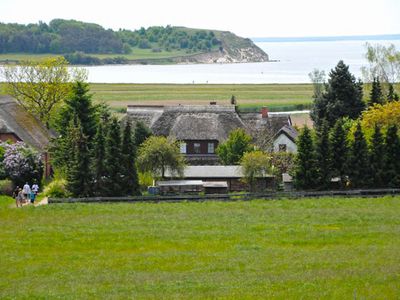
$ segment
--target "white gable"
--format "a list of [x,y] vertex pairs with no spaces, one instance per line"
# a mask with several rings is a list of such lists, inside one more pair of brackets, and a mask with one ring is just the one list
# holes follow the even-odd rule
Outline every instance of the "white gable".
[[273,144],[274,152],[279,152],[280,150],[280,145],[286,145],[286,152],[297,153],[297,145],[285,134],[281,133],[275,138]]

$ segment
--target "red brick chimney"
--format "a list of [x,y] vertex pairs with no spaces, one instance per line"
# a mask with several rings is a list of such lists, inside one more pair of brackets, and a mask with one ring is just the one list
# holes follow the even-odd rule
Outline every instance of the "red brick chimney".
[[266,107],[262,107],[261,110],[261,114],[262,118],[268,118],[268,108]]

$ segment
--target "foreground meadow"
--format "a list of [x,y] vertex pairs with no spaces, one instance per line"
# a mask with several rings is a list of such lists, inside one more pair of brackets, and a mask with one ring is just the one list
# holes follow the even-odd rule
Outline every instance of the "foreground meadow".
[[233,298],[244,299],[267,298],[332,298],[343,299],[356,298],[395,299],[400,293],[400,197],[389,197],[373,199],[320,199],[236,202],[109,204],[69,204],[11,209],[12,199],[2,197],[0,201],[0,298],[168,298]]

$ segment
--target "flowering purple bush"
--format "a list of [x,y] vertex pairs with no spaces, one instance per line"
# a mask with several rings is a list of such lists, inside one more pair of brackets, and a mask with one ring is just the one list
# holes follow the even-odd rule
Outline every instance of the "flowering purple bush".
[[26,182],[31,182],[34,180],[40,181],[43,173],[43,165],[41,155],[36,151],[22,142],[18,142],[14,144],[1,143],[1,147],[4,147],[5,151],[4,155],[3,166],[6,174],[15,184],[20,185],[24,184]]

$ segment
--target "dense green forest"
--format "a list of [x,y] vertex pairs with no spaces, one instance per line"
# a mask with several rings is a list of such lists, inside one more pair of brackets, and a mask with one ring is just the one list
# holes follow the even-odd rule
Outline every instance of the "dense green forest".
[[76,52],[97,54],[101,53],[106,54],[126,54],[131,52],[132,48],[151,49],[155,52],[175,50],[182,50],[187,53],[204,52],[220,48],[221,42],[215,35],[213,31],[200,30],[169,26],[163,27],[150,27],[147,29],[143,28],[133,31],[122,29],[115,31],[109,29],[105,29],[100,25],[72,20],[53,19],[49,24],[42,22],[35,24],[24,25],[16,24],[8,24],[0,23],[0,53],[42,53],[71,54]]

